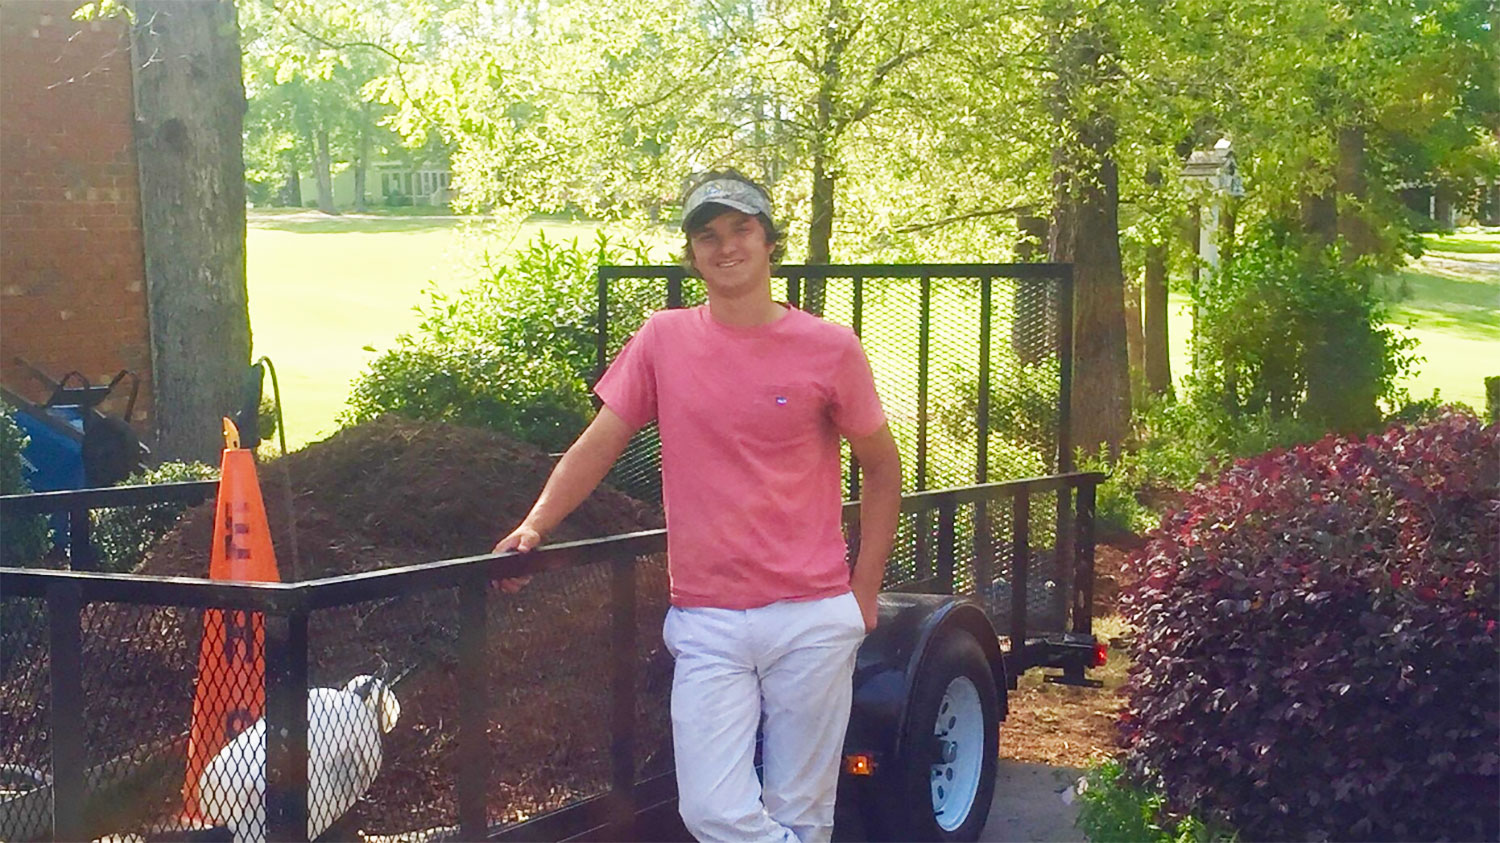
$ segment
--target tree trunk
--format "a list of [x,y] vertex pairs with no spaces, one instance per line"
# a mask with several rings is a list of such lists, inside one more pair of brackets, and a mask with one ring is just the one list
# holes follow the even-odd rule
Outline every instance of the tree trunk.
[[835,189],[834,179],[828,172],[827,157],[819,150],[813,164],[811,207],[807,264],[825,264],[829,262],[830,255]]
[[[835,183],[828,171],[826,158],[821,149],[815,154],[811,203],[812,214],[809,232],[807,263],[813,265],[829,264],[833,216]],[[823,310],[826,279],[819,277],[807,277],[804,282],[803,310],[820,315]]]
[[1098,156],[1098,169],[1081,180],[1074,227],[1074,365],[1071,445],[1095,452],[1100,444],[1106,445],[1112,455],[1117,455],[1127,432],[1130,418],[1130,394],[1124,309],[1124,284],[1118,233],[1118,174],[1110,152],[1112,142],[1090,144]]
[[298,168],[295,159],[288,157],[286,161],[286,173],[282,188],[278,196],[278,204],[284,207],[302,207],[302,195]]
[[1116,137],[1115,119],[1098,104],[1109,101],[1110,76],[1116,53],[1112,34],[1068,3],[1051,11],[1053,31],[1049,37],[1051,60],[1056,74],[1049,107],[1063,137],[1053,156],[1054,221],[1049,249],[1051,260],[1073,262],[1073,370],[1069,440],[1072,448],[1096,453],[1102,443],[1117,457],[1130,422],[1130,389],[1124,306],[1124,282],[1119,243],[1118,212],[1119,195],[1118,174],[1113,154]]
[[[841,81],[841,56],[847,45],[842,0],[828,0],[824,18],[825,50],[820,83],[815,104],[812,190],[807,263],[815,266],[830,263],[835,194],[835,182],[831,150],[835,129],[833,114],[833,96]],[[822,314],[826,280],[819,277],[805,279],[803,306],[809,313]]]
[[1142,323],[1142,283],[1132,278],[1125,278],[1123,284],[1123,310],[1125,322],[1129,381],[1132,387],[1132,404],[1139,395],[1145,382],[1144,335]]
[[245,270],[245,202],[242,125],[245,106],[236,9],[232,0],[136,0],[131,31],[136,142],[156,404],[156,458],[215,462],[222,448],[221,419],[238,409],[249,372],[250,338]]
[[[1337,236],[1337,208],[1335,195],[1328,190],[1318,193],[1304,192],[1300,201],[1300,213],[1302,229],[1314,246],[1325,247],[1333,245]],[[1306,164],[1309,169],[1317,167],[1316,163],[1310,161]]]
[[1072,193],[1071,180],[1068,175],[1068,165],[1060,152],[1053,156],[1054,171],[1052,181],[1054,206],[1048,232],[1048,261],[1059,263],[1073,263],[1075,256],[1075,225],[1077,213],[1076,198]]
[[[1351,434],[1369,429],[1378,423],[1378,375],[1372,370],[1371,351],[1360,336],[1344,328],[1361,318],[1356,313],[1342,317],[1335,315],[1319,325],[1319,333],[1307,351],[1305,367],[1306,393],[1302,410],[1304,417],[1325,430]],[[1331,234],[1342,241],[1341,262],[1346,266],[1375,250],[1375,234],[1362,213],[1365,196],[1364,159],[1364,133],[1358,129],[1341,128],[1338,134],[1338,158],[1334,172],[1336,199],[1316,207],[1319,243]],[[1333,220],[1327,220],[1328,204],[1333,206]]]
[[362,119],[360,127],[359,152],[355,162],[354,179],[354,210],[358,213],[365,213],[368,208],[366,196],[367,190],[367,176],[370,160],[372,145],[370,127],[370,111],[369,104],[364,104],[362,111]]
[[327,128],[320,126],[316,133],[316,149],[315,172],[317,186],[319,210],[327,214],[338,214],[334,202],[331,177],[331,157],[329,147],[329,134]]
[[1369,221],[1366,205],[1368,198],[1365,157],[1366,147],[1364,129],[1345,127],[1338,131],[1338,159],[1335,170],[1335,186],[1338,196],[1335,225],[1338,236],[1344,243],[1341,259],[1346,264],[1352,264],[1360,258],[1374,253],[1378,247],[1375,232]]
[[1166,243],[1151,243],[1146,248],[1143,286],[1144,308],[1144,362],[1147,390],[1152,394],[1171,398],[1173,394],[1170,366],[1168,320],[1169,311],[1167,283],[1168,249]]
[[1452,229],[1454,221],[1453,202],[1447,189],[1439,185],[1434,190],[1433,209],[1434,207],[1433,219],[1443,230]]

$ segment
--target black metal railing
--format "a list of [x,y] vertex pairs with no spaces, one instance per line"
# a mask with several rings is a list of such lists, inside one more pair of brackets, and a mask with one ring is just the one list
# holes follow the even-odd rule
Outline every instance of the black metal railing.
[[[86,747],[85,670],[99,668],[84,658],[85,621],[94,606],[117,604],[154,608],[239,610],[263,620],[265,677],[264,836],[276,840],[307,840],[310,808],[319,797],[309,775],[309,714],[311,624],[317,614],[440,592],[456,594],[456,668],[451,681],[457,685],[456,762],[452,777],[457,813],[446,834],[457,839],[567,837],[602,826],[615,839],[631,836],[636,813],[662,799],[669,775],[642,780],[638,725],[642,687],[638,641],[642,619],[637,579],[642,559],[665,551],[665,531],[656,530],[549,546],[525,555],[481,555],[295,583],[252,583],[0,567],[0,609],[16,600],[45,604],[45,658],[9,661],[0,680],[22,695],[33,672],[45,670],[47,693],[45,731],[46,758],[9,759],[51,768],[40,788],[50,789],[49,817],[7,815],[28,793],[0,797],[0,837],[49,836],[56,840],[89,839],[120,829],[103,828],[89,809],[93,776]],[[606,569],[608,581],[608,695],[607,790],[580,794],[567,805],[524,823],[496,823],[489,718],[496,666],[491,649],[509,607],[491,586],[499,580],[582,569]],[[1026,648],[1037,635],[1026,588],[1036,558],[1028,516],[1032,497],[1056,493],[1068,504],[1077,533],[1070,542],[1055,534],[1048,550],[1056,565],[1071,569],[1071,630],[1086,633],[1091,627],[1093,490],[1102,477],[1091,472],[1069,474],[912,493],[902,498],[903,517],[933,516],[932,555],[922,577],[893,585],[928,591],[983,596],[1000,580],[1009,584],[1008,616],[999,632],[1010,635],[1009,668],[1017,672],[1035,664]],[[100,490],[0,498],[0,512],[41,512],[159,501],[162,495],[187,495],[187,489],[156,486],[133,490]],[[998,524],[963,530],[999,512],[1003,503],[1011,513],[1009,555],[986,538],[1006,529]],[[857,538],[858,503],[844,508],[850,534]],[[0,705],[0,719],[14,711]]]
[[178,503],[189,506],[199,504],[217,492],[218,480],[204,480],[133,486],[125,486],[0,496],[0,514],[13,517],[40,515],[65,514],[67,521],[66,547],[70,566],[75,571],[97,570],[98,557],[92,540],[90,512],[99,509],[163,503]]

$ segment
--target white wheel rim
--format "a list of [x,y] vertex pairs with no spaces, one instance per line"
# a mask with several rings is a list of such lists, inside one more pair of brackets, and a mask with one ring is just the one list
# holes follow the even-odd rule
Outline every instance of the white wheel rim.
[[983,709],[977,688],[968,677],[960,676],[952,680],[943,695],[934,727],[934,736],[943,754],[931,767],[930,781],[934,816],[940,828],[949,833],[958,829],[970,815],[979,789],[985,741]]

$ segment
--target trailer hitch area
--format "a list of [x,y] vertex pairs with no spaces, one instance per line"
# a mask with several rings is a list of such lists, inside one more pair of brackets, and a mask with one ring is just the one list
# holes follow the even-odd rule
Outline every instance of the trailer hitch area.
[[1103,681],[1085,676],[1082,668],[1065,668],[1063,674],[1048,674],[1043,677],[1045,682],[1049,683],[1079,687],[1098,688],[1103,687]]
[[1089,634],[1068,633],[1060,642],[1047,642],[1047,646],[1054,658],[1046,662],[1049,666],[1060,667],[1064,670],[1061,675],[1051,674],[1044,676],[1044,682],[1081,687],[1102,687],[1103,681],[1086,677],[1086,670],[1105,666],[1107,661],[1108,644],[1099,641]]

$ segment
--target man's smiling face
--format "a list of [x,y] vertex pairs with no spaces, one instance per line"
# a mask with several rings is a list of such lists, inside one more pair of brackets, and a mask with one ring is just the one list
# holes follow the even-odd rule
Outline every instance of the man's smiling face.
[[733,298],[749,293],[769,283],[771,268],[771,255],[775,244],[768,239],[765,227],[757,217],[734,210],[726,210],[688,235],[692,250],[692,264],[711,294]]

